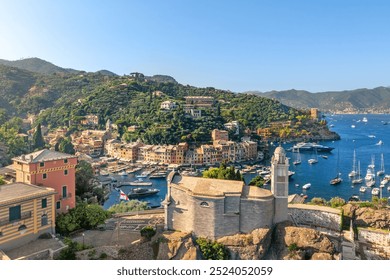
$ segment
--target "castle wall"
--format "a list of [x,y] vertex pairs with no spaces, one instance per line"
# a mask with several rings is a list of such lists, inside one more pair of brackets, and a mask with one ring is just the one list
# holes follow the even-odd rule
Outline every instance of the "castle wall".
[[374,244],[384,246],[389,246],[390,248],[390,234],[387,232],[378,231],[361,228],[359,228],[358,231],[359,239],[363,238],[367,241]]
[[168,229],[181,230],[179,231],[189,232],[193,231],[194,216],[192,196],[187,195],[185,191],[180,189],[175,188],[171,188],[171,201],[168,207],[167,219]]
[[341,210],[328,207],[315,206],[303,204],[289,204],[288,209],[289,219],[295,224],[303,226],[309,226],[311,227],[329,229],[335,231],[339,231],[341,224]]
[[261,199],[247,199],[241,198],[240,221],[240,232],[247,233],[257,228],[265,228],[273,226],[274,210],[274,198],[265,199],[259,200]]

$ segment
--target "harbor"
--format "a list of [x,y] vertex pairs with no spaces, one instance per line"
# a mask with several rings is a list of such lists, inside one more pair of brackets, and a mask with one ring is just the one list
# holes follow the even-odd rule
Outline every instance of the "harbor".
[[[318,151],[314,149],[299,152],[292,147],[298,143],[281,143],[287,151],[287,155],[290,159],[290,167],[289,194],[297,194],[303,197],[308,201],[315,197],[319,197],[329,200],[334,197],[340,197],[347,201],[351,199],[365,201],[371,201],[373,196],[388,198],[390,194],[390,184],[387,185],[386,174],[390,174],[390,150],[386,144],[390,142],[389,126],[382,124],[390,120],[390,115],[335,115],[326,117],[327,122],[332,125],[332,129],[342,136],[340,141],[324,141],[318,144],[331,148]],[[99,177],[112,178],[116,186],[122,185],[121,189],[127,194],[132,189],[140,186],[131,185],[131,182],[139,182],[149,188],[155,188],[159,190],[155,195],[138,198],[142,201],[147,201],[152,209],[160,206],[165,197],[167,185],[165,177],[174,167],[162,166],[155,163],[137,163],[133,164],[127,163],[117,163],[101,171],[106,175]],[[270,172],[269,168],[270,162],[266,160],[253,165],[247,164],[234,164],[235,168],[240,171],[244,178],[246,184],[249,184],[250,180],[259,175],[267,179]],[[181,173],[188,176],[200,176],[205,167],[180,167]],[[103,205],[107,209],[114,204],[119,203],[119,194],[114,188]],[[368,187],[364,178],[370,165],[374,165],[373,172],[375,176],[374,185]],[[349,176],[359,161],[361,183],[359,183],[359,176]],[[279,144],[275,143],[270,148],[271,153]],[[271,189],[269,183],[262,186],[267,189]],[[300,164],[292,164],[299,157]],[[338,181],[332,184],[336,177],[340,180]],[[316,160],[314,164],[309,160]]]

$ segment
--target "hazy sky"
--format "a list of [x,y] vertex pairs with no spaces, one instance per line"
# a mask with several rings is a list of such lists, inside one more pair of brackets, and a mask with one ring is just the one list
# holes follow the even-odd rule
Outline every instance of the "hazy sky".
[[271,0],[267,1],[257,0],[238,1],[196,0],[128,0],[124,1],[50,0],[0,0],[0,58],[10,60],[31,57],[38,57],[62,67],[91,71],[106,69],[121,75],[136,71],[149,75],[164,74],[173,76],[179,83],[202,87],[208,86],[235,91],[301,89],[312,91],[341,90],[366,87],[389,86],[390,44],[390,1],[327,0],[287,1]]

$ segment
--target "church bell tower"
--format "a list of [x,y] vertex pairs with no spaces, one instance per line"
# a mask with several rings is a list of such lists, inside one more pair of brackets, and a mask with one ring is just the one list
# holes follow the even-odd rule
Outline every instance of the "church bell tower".
[[275,149],[275,151],[271,161],[271,191],[275,197],[274,210],[274,224],[288,220],[288,175],[289,163],[284,149],[280,146]]

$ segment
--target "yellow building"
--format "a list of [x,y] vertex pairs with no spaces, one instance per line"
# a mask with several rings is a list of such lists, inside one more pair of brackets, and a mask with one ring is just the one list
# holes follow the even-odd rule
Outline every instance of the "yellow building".
[[37,239],[42,233],[54,233],[55,227],[55,208],[54,197],[55,193],[54,189],[23,183],[13,183],[0,186],[0,250],[8,250],[19,247],[31,241]]

